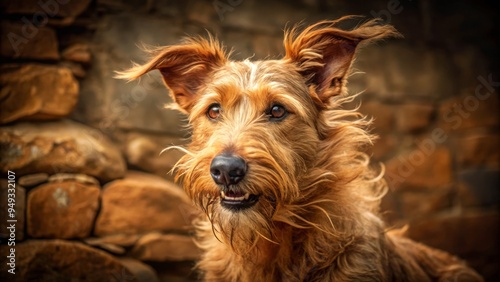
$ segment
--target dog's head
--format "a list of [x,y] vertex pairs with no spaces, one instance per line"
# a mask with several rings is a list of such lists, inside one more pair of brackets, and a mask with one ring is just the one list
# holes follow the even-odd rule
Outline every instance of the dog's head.
[[179,45],[166,47],[157,52],[149,62],[119,74],[120,78],[135,79],[152,70],[160,71],[177,108],[186,114],[192,127],[192,140],[187,153],[178,164],[177,177],[182,183],[187,194],[208,214],[217,232],[222,234],[223,239],[230,241],[237,239],[252,241],[259,235],[272,241],[274,223],[283,222],[300,227],[309,221],[303,213],[311,206],[322,201],[321,194],[334,191],[317,188],[323,183],[354,179],[360,172],[354,169],[357,156],[353,148],[362,143],[369,142],[369,136],[358,127],[363,123],[355,120],[341,122],[347,116],[356,117],[355,113],[337,109],[344,97],[346,80],[357,48],[359,44],[398,34],[391,26],[379,25],[376,20],[369,21],[352,30],[343,30],[335,27],[347,17],[336,21],[324,21],[311,26],[299,33],[294,29],[286,32],[284,42],[286,54],[282,59],[259,61],[231,61],[222,46],[213,39],[192,38]]

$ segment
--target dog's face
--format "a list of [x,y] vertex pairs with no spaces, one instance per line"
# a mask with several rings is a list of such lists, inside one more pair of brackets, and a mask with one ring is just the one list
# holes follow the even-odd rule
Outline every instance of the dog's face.
[[187,194],[207,213],[217,233],[223,235],[221,239],[231,242],[236,239],[253,242],[258,235],[270,240],[273,235],[274,222],[285,221],[283,210],[300,209],[299,203],[307,199],[315,186],[327,172],[319,170],[325,160],[317,154],[321,152],[321,143],[329,133],[324,129],[332,126],[322,117],[324,110],[332,107],[332,97],[343,95],[347,75],[356,49],[360,42],[396,34],[392,27],[376,25],[376,21],[370,21],[354,30],[346,31],[334,27],[338,22],[322,22],[308,28],[298,35],[293,30],[285,35],[285,58],[277,60],[235,62],[229,60],[222,47],[215,40],[191,39],[180,45],[167,47],[159,52],[149,63],[122,73],[121,78],[135,78],[153,69],[159,69],[179,110],[187,114],[192,128],[192,140],[187,153],[178,164],[177,176],[181,181]]
[[[315,127],[319,111],[311,98],[307,85],[292,63],[277,60],[255,62],[229,62],[212,73],[210,79],[201,89],[202,94],[193,103],[189,113],[189,120],[192,127],[192,140],[189,151],[180,162],[177,173],[182,180],[186,192],[197,204],[203,208],[221,233],[228,234],[236,230],[252,228],[270,236],[270,222],[278,207],[291,203],[300,196],[300,185],[302,176],[314,162],[316,144],[319,138]],[[251,240],[247,235],[239,239]]]
[[212,73],[210,81],[201,90],[203,94],[194,102],[189,113],[189,118],[193,131],[189,154],[182,160],[178,173],[182,178],[187,192],[203,207],[211,213],[223,213],[229,216],[246,216],[253,212],[270,216],[278,202],[289,203],[299,196],[299,185],[301,176],[313,162],[318,135],[315,127],[318,111],[309,94],[308,87],[294,66],[283,61],[246,62],[230,62]]

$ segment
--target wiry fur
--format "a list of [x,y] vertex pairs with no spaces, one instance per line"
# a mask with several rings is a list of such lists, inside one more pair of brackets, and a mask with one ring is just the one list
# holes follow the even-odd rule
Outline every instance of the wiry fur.
[[[150,62],[118,74],[120,78],[134,79],[154,69],[159,69],[170,92],[179,109],[187,114],[193,131],[191,143],[177,166],[177,177],[190,197],[206,213],[206,218],[198,223],[199,244],[205,252],[198,266],[206,281],[481,281],[480,277],[455,257],[411,241],[395,231],[387,232],[378,214],[379,203],[386,190],[382,169],[371,169],[364,148],[372,143],[372,136],[365,131],[370,122],[354,110],[343,109],[342,104],[353,99],[346,95],[345,83],[357,47],[361,43],[399,35],[391,26],[381,25],[375,20],[369,21],[352,30],[342,30],[336,26],[348,17],[335,21],[323,21],[298,33],[296,28],[285,34],[286,56],[280,60],[231,62],[222,47],[213,39],[192,38],[182,44],[155,51]],[[240,211],[226,210],[220,203],[220,187],[211,178],[209,169],[212,159],[224,151],[242,157],[248,164],[248,173],[235,189],[260,195],[259,201],[254,207]],[[265,112],[272,104],[282,104],[290,113],[283,121],[271,122]],[[219,103],[224,111],[217,121],[209,120],[205,114],[212,103]]]

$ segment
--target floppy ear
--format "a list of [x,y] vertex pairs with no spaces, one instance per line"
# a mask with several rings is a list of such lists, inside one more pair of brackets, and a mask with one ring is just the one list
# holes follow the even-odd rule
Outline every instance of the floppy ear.
[[189,113],[199,93],[200,88],[204,85],[210,76],[211,72],[225,64],[227,60],[227,56],[224,50],[217,41],[210,37],[208,40],[201,38],[188,38],[183,44],[165,47],[150,52],[153,58],[147,63],[143,65],[134,64],[134,67],[121,72],[117,72],[116,78],[131,80],[136,79],[152,70],[159,70],[168,89],[173,99],[178,105],[178,109],[185,113]]
[[298,67],[299,71],[304,77],[309,87],[313,89],[311,92],[315,101],[323,106],[328,103],[329,99],[334,96],[342,94],[345,90],[346,79],[348,75],[354,56],[356,50],[359,44],[388,37],[399,37],[400,35],[391,25],[380,25],[377,19],[371,20],[352,30],[347,31],[335,27],[340,23],[353,17],[347,16],[334,21],[323,21],[308,27],[297,36],[297,27],[285,33],[284,43],[286,52],[284,59],[294,64]]

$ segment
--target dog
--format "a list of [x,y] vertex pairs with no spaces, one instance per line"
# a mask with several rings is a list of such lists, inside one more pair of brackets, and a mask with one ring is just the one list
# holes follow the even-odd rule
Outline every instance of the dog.
[[282,59],[255,61],[231,61],[226,50],[215,38],[190,37],[181,44],[153,50],[151,61],[118,73],[119,78],[133,80],[153,70],[159,70],[174,101],[174,107],[187,115],[192,131],[191,143],[178,163],[176,177],[195,204],[203,210],[205,217],[196,224],[199,243],[204,253],[197,265],[205,281],[482,281],[481,277],[456,257],[405,238],[402,230],[387,230],[379,215],[380,200],[388,189],[383,177],[383,165],[378,168],[371,165],[363,149],[372,143],[374,137],[366,131],[371,122],[355,110],[344,109],[342,105],[353,100],[347,93],[346,83],[356,51],[361,46],[380,39],[401,36],[394,28],[375,19],[366,21],[349,30],[338,27],[354,17],[344,17],[334,21],[323,21],[299,31],[299,26],[285,31],[284,41],[285,55]]

